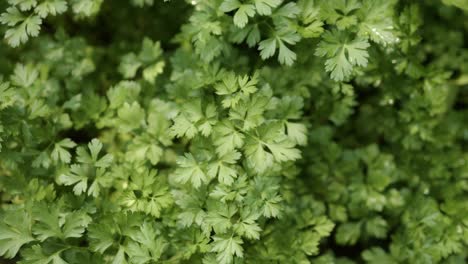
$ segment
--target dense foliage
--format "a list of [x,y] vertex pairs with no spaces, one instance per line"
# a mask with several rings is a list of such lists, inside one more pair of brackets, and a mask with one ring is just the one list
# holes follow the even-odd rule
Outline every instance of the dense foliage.
[[331,263],[344,264],[359,263],[392,264],[468,263],[468,1],[462,0],[148,0],[5,0],[0,2],[0,32],[5,37],[0,46],[0,192],[0,262],[29,264],[100,263],[280,264]]

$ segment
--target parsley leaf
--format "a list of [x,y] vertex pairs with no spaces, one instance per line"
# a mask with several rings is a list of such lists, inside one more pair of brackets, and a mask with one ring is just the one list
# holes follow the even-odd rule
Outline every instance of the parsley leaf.
[[216,256],[217,261],[221,264],[229,264],[233,262],[234,256],[241,257],[243,256],[243,250],[242,246],[243,242],[239,237],[227,236],[214,236],[212,246],[211,252],[217,252],[217,258]]
[[24,244],[34,241],[31,230],[31,216],[25,212],[21,211],[16,211],[14,212],[9,212],[9,214],[4,217],[0,223],[0,255],[4,256],[8,258],[13,258]]
[[332,31],[324,33],[322,41],[319,44],[315,53],[318,56],[327,58],[325,65],[326,71],[331,72],[331,78],[337,81],[343,81],[351,76],[354,66],[360,66],[364,67],[367,66],[369,54],[366,49],[370,46],[366,39],[359,38],[351,39],[349,35],[345,33],[337,31]]
[[208,176],[206,173],[203,165],[195,159],[193,155],[187,152],[184,156],[179,158],[177,162],[179,166],[175,173],[175,180],[181,183],[186,183],[190,181],[194,188],[199,188],[202,183],[208,182]]

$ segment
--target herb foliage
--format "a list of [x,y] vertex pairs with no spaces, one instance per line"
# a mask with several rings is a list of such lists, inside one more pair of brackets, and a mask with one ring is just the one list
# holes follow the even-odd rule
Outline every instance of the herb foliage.
[[201,263],[205,264],[320,263],[416,263],[467,263],[468,244],[468,0],[399,1],[395,0],[180,0],[7,0],[0,2],[0,32],[5,37],[0,46],[0,195],[0,260],[25,264],[106,263]]

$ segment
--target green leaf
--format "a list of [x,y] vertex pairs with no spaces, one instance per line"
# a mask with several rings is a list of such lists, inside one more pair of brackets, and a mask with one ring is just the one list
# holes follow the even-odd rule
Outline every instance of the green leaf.
[[305,146],[307,143],[307,129],[305,125],[303,124],[292,122],[286,122],[286,126],[287,134],[288,138],[290,139],[298,145]]
[[178,115],[174,118],[174,124],[171,128],[171,134],[176,137],[181,137],[186,136],[184,137],[192,138],[198,133],[197,122],[203,119],[204,115],[201,107],[201,103],[198,99],[194,101],[189,103],[184,106],[183,112]]
[[16,104],[15,103],[17,99],[17,95],[15,90],[11,88],[9,83],[8,82],[2,83],[0,81],[0,110],[2,110],[14,104]]
[[251,168],[259,172],[262,172],[275,163],[279,163],[287,161],[296,160],[301,157],[300,151],[296,149],[293,141],[289,140],[287,136],[283,133],[281,124],[277,123],[274,123],[269,125],[265,125],[259,128],[256,133],[258,135],[252,135],[247,138],[245,146],[245,154],[248,159],[248,163]]
[[[97,197],[102,187],[108,187],[112,180],[109,176],[109,173],[104,170],[112,163],[113,158],[109,153],[97,161],[95,162],[83,148],[77,148],[81,152],[78,157],[78,162],[87,162],[83,164],[73,164],[70,166],[70,170],[59,175],[56,180],[58,184],[67,186],[74,185],[73,189],[74,195],[80,195],[83,193]],[[97,153],[100,148],[96,139],[94,145],[90,143],[92,149],[97,158]],[[88,180],[91,184],[88,189]],[[83,155],[85,152],[87,156]],[[91,164],[95,164],[92,167]]]
[[278,59],[281,64],[287,65],[289,66],[293,64],[293,63],[296,59],[296,54],[292,51],[281,41],[279,43],[279,50]]
[[307,38],[314,38],[319,36],[323,33],[324,29],[323,27],[324,23],[321,19],[320,14],[322,14],[320,7],[316,5],[314,0],[302,0],[298,2],[298,6],[301,11],[300,17],[305,26],[299,27],[298,32],[302,37]]
[[120,246],[119,249],[116,254],[112,261],[112,264],[126,264],[127,262],[125,256],[125,248],[122,246]]
[[367,250],[365,250],[362,254],[362,258],[367,262],[365,263],[375,264],[379,263],[386,264],[393,264],[398,262],[394,259],[382,249],[378,247],[373,247]]
[[280,5],[282,1],[280,0],[255,0],[254,2],[256,10],[256,11],[259,15],[263,15],[263,16],[272,14],[272,10]]
[[159,236],[153,225],[145,221],[141,226],[139,230],[131,234],[130,236],[133,241],[130,242],[125,250],[128,255],[131,262],[135,263],[139,263],[158,262],[166,247],[166,243],[164,239]]
[[88,155],[88,153],[84,147],[78,147],[77,150],[77,161],[84,164],[93,164],[95,167],[100,168],[106,168],[110,166],[113,160],[113,156],[111,154],[107,154],[103,156],[100,158],[98,157],[101,150],[103,146],[101,142],[97,139],[92,139],[90,143],[88,144],[88,148],[90,152]]
[[138,59],[144,63],[154,62],[156,60],[160,58],[163,52],[162,48],[161,50],[161,45],[159,41],[153,41],[149,38],[146,37],[143,39],[141,51],[138,55]]
[[162,73],[165,66],[165,62],[159,60],[162,54],[162,50],[159,42],[154,42],[150,39],[145,37],[142,43],[142,47],[140,53],[137,55],[132,52],[127,54],[122,57],[121,62],[118,69],[123,76],[128,79],[136,77],[137,72],[140,68],[144,68],[142,74],[144,79],[150,83],[154,85],[156,77]]
[[85,193],[88,187],[88,178],[84,175],[88,174],[84,167],[79,165],[74,164],[72,165],[71,166],[70,173],[62,174],[59,175],[57,179],[57,183],[65,186],[76,185],[73,187],[73,191],[75,195],[80,195],[83,193]]
[[152,84],[156,83],[155,82],[156,77],[160,75],[163,71],[165,64],[164,60],[159,62],[155,63],[147,67],[143,70],[143,78],[147,81]]
[[39,240],[43,241],[51,237],[54,237],[62,239],[69,238],[77,238],[81,237],[89,223],[93,220],[83,211],[64,212],[60,205],[48,206],[44,204],[40,204],[34,209],[35,219],[38,223],[34,225],[33,231]]
[[245,210],[241,212],[240,222],[239,220],[238,223],[234,224],[234,230],[239,236],[243,236],[249,239],[259,239],[260,237],[260,233],[262,230],[258,223],[256,222],[259,217],[259,214],[248,210]]
[[367,66],[368,58],[369,55],[366,49],[370,46],[366,39],[359,38],[351,39],[347,34],[339,31],[331,31],[325,33],[322,40],[319,44],[315,53],[315,55],[322,57],[326,57],[325,67],[326,71],[331,72],[331,78],[336,81],[342,81],[350,77],[354,66],[360,66],[364,67]]
[[143,65],[138,59],[136,55],[133,53],[129,53],[123,57],[118,69],[119,69],[119,71],[124,77],[125,78],[129,79],[130,78],[134,78],[138,69]]
[[237,171],[232,165],[236,164],[238,159],[240,159],[241,155],[238,151],[233,151],[223,155],[219,157],[219,159],[209,164],[207,168],[207,174],[212,178],[218,177],[219,182],[227,185],[231,185],[234,181],[234,179],[238,177]]
[[203,183],[207,183],[208,179],[207,175],[204,170],[203,166],[195,159],[191,153],[187,153],[183,156],[178,158],[177,162],[178,166],[177,170],[175,172],[175,181],[186,184],[189,180],[194,188],[199,188]]
[[237,213],[236,207],[232,205],[228,205],[221,203],[216,203],[215,206],[211,207],[210,213],[208,213],[205,220],[213,229],[217,234],[222,234],[229,230],[232,226],[231,218]]
[[229,236],[214,236],[213,239],[211,252],[216,252],[217,256],[216,258],[219,264],[229,264],[233,262],[234,256],[243,257],[243,250],[242,246],[243,242],[239,237]]
[[48,0],[41,3],[35,8],[35,12],[42,18],[44,18],[50,15],[55,16],[63,13],[68,10],[68,5],[66,1],[62,0]]
[[224,0],[222,4],[220,6],[220,10],[223,12],[230,12],[234,10],[238,9],[241,4],[238,0]]
[[262,59],[266,59],[271,57],[275,54],[277,41],[275,38],[268,38],[268,39],[261,41],[259,44],[260,55]]
[[253,5],[249,4],[242,4],[244,5],[240,5],[234,16],[234,24],[240,28],[244,28],[248,21],[249,16],[250,17],[253,17],[255,14],[255,10]]
[[348,223],[341,224],[338,228],[335,236],[336,242],[342,245],[351,245],[355,244],[361,235],[361,223],[351,222],[346,222]]
[[70,163],[71,159],[71,155],[67,149],[68,149],[72,148],[76,146],[76,143],[67,138],[66,138],[55,144],[54,148],[51,154],[51,158],[56,162],[60,161],[67,164]]
[[173,119],[174,124],[171,128],[170,135],[177,137],[186,137],[190,139],[192,138],[199,132],[205,137],[210,135],[212,131],[212,127],[217,123],[217,115],[216,106],[210,103],[206,105],[206,107],[203,112],[200,100],[196,100],[183,106],[183,111]]
[[443,3],[449,5],[453,5],[464,10],[467,10],[468,12],[468,1],[466,0],[442,0]]
[[62,233],[60,219],[60,208],[55,204],[52,206],[48,206],[43,203],[38,205],[34,208],[34,213],[35,217],[34,217],[37,222],[34,226],[33,231],[35,236],[42,242],[47,239],[51,237],[64,238]]
[[282,64],[290,66],[296,59],[296,54],[287,47],[285,43],[293,45],[297,43],[300,39],[300,37],[297,33],[293,32],[286,32],[276,37],[269,38],[260,42],[259,45],[260,55],[262,59],[266,59],[272,57],[276,53],[276,49],[279,49],[278,57],[278,61]]
[[31,231],[31,217],[26,212],[18,210],[19,211],[12,211],[5,215],[0,223],[0,256],[3,256],[7,258],[11,258],[15,257],[22,246],[30,242],[34,241]]
[[295,2],[289,2],[278,9],[276,10],[274,15],[277,16],[284,18],[296,18],[299,13],[300,13],[300,9],[299,8]]
[[30,109],[30,113],[29,117],[30,119],[34,119],[40,117],[45,117],[51,113],[50,108],[41,100],[35,100],[35,101],[31,103],[29,107]]
[[30,248],[26,249],[22,255],[24,259],[18,263],[23,264],[68,264],[60,255],[61,251],[64,249],[53,252],[54,253],[50,252],[45,253],[41,245],[34,245]]
[[364,19],[359,25],[359,35],[364,37],[368,36],[371,40],[384,46],[397,43],[399,40],[394,30],[395,26],[393,23],[394,9],[395,1],[375,0],[377,1],[366,1],[362,9],[360,10]]
[[107,92],[107,97],[110,103],[109,106],[112,110],[120,107],[125,103],[123,102],[131,103],[137,100],[139,93],[140,95],[141,87],[137,82],[131,81],[122,81],[115,86],[110,88]]
[[319,248],[318,248],[320,240],[320,236],[313,232],[303,232],[301,236],[301,240],[303,241],[301,246],[301,250],[307,255],[317,255]]
[[[154,0],[132,0],[132,4],[133,4],[139,7],[144,7],[145,5],[152,6],[154,4]],[[164,0],[164,2],[168,1],[170,0]]]
[[220,155],[224,155],[232,151],[243,146],[244,142],[244,134],[237,130],[231,122],[225,121],[216,125],[214,129],[215,130],[214,137],[214,143],[216,147],[216,152]]
[[138,128],[145,123],[145,112],[141,107],[138,102],[134,102],[131,104],[125,102],[122,107],[118,109],[118,115],[119,119],[120,129],[124,134]]
[[216,94],[221,95],[229,95],[235,93],[238,89],[237,77],[236,76],[233,72],[229,72],[223,76],[222,81],[214,86],[215,90],[216,90]]
[[94,16],[100,9],[101,3],[102,5],[103,0],[73,0],[72,3],[72,9],[74,13],[80,17],[82,16],[85,17]]
[[5,24],[9,26],[14,26],[21,22],[25,20],[26,18],[17,8],[13,7],[10,7],[6,9],[6,12],[2,13],[0,17],[0,23]]
[[331,233],[335,226],[335,224],[327,218],[323,216],[321,217],[317,217],[317,218],[313,220],[314,224],[314,231],[316,231],[320,237],[325,237],[329,235]]
[[270,96],[265,96],[261,94],[256,94],[250,98],[245,98],[241,99],[239,103],[234,107],[230,109],[229,114],[229,119],[234,122],[242,124],[241,126],[243,130],[247,131],[255,128],[262,124],[264,120],[263,114],[267,107],[270,102]]
[[283,200],[280,196],[276,195],[275,195],[268,199],[264,202],[263,211],[263,215],[268,218],[277,218],[280,216],[281,208],[280,202]]
[[13,85],[27,88],[28,87],[32,86],[37,79],[39,74],[39,72],[31,65],[29,65],[17,64],[14,70],[14,74],[11,76],[11,80]]
[[330,24],[335,24],[339,30],[347,29],[357,24],[358,20],[356,15],[356,11],[360,9],[362,5],[360,1],[356,0],[351,0],[347,1],[341,0],[330,0],[321,2],[322,13],[321,14],[326,20]]
[[129,190],[124,193],[121,199],[121,204],[130,210],[136,212],[143,212],[158,218],[160,217],[161,210],[170,206],[174,203],[171,195],[169,192],[167,184],[163,181],[162,176],[156,176],[156,171],[143,170],[143,172],[131,174],[131,181],[129,185]]
[[91,224],[88,229],[88,234],[90,238],[90,249],[93,251],[103,253],[114,244],[114,236],[115,228],[114,223],[106,223],[102,224]]
[[381,217],[374,217],[367,221],[365,225],[366,231],[369,234],[378,238],[385,238],[387,234],[388,225],[386,221]]
[[205,110],[205,112],[203,118],[199,123],[198,128],[202,135],[206,137],[210,135],[212,131],[213,126],[217,123],[217,110],[215,105],[213,104],[208,104]]
[[27,11],[33,8],[37,5],[37,0],[8,0],[8,2],[12,5],[18,6],[19,7],[21,11]]
[[42,23],[42,19],[38,16],[32,16],[26,17],[20,20],[20,14],[16,9],[12,8],[7,10],[8,15],[3,14],[0,18],[0,23],[5,24],[14,25],[20,21],[20,23],[12,28],[8,29],[5,33],[5,37],[9,45],[13,47],[17,47],[20,45],[25,43],[31,37],[35,37],[39,35],[40,27]]
[[174,120],[174,124],[171,128],[171,134],[176,137],[182,137],[193,138],[198,132],[198,130],[194,123],[188,118],[184,115],[178,115]]
[[63,233],[65,238],[80,238],[83,234],[85,232],[86,228],[88,225],[92,220],[91,218],[86,212],[82,211],[75,211],[68,213],[65,218],[65,223],[62,228]]

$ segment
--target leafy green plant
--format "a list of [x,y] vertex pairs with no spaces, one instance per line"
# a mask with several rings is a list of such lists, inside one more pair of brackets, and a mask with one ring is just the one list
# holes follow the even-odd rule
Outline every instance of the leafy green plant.
[[0,32],[4,37],[0,50],[0,262],[29,264],[100,263],[200,263],[204,264],[319,263],[404,263],[419,264],[468,262],[468,1],[460,0],[399,1],[395,0],[210,0],[165,1],[141,0],[9,0],[0,2]]

